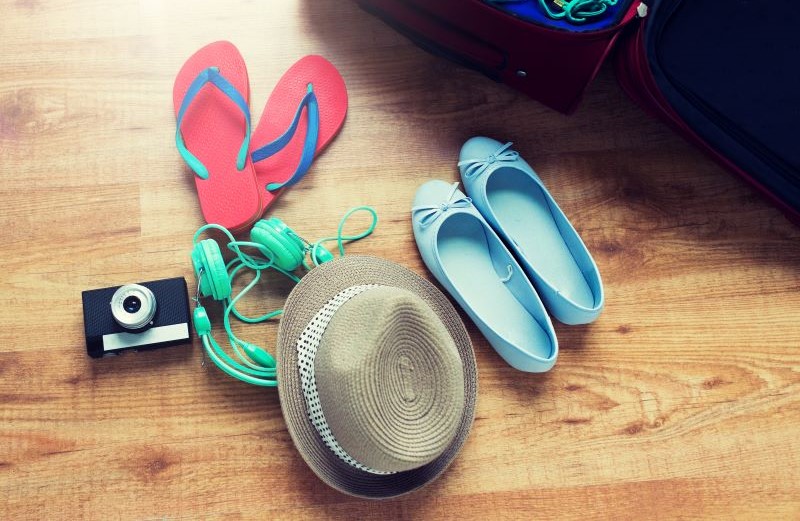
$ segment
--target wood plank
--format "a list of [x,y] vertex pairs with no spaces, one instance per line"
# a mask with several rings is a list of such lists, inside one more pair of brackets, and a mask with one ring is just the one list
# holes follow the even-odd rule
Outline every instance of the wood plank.
[[[0,519],[390,518],[485,519],[800,519],[800,326],[800,231],[743,184],[627,101],[606,67],[575,116],[561,116],[499,84],[427,54],[348,2],[175,2],[90,0],[0,0],[0,222],[5,248],[0,265]],[[375,205],[381,218],[376,234],[347,251],[389,258],[429,278],[411,236],[409,209],[416,186],[429,179],[457,180],[455,162],[461,142],[478,133],[510,140],[538,171],[595,255],[607,289],[607,309],[594,325],[556,326],[562,350],[556,369],[545,375],[522,374],[508,367],[469,323],[481,375],[475,426],[460,456],[439,480],[410,496],[378,503],[342,496],[319,481],[296,453],[284,424],[276,392],[239,384],[204,362],[199,344],[96,361],[85,356],[80,293],[84,289],[182,275],[194,283],[188,257],[194,230],[202,223],[191,176],[175,150],[171,90],[174,75],[193,50],[215,39],[232,39],[248,61],[254,119],[283,71],[303,54],[321,53],[340,67],[349,87],[350,109],[344,130],[302,183],[281,198],[272,211],[308,238],[330,235],[344,211],[359,203]],[[250,312],[279,307],[291,287],[273,277],[242,306]],[[235,326],[242,336],[269,347],[275,343],[276,325]]]

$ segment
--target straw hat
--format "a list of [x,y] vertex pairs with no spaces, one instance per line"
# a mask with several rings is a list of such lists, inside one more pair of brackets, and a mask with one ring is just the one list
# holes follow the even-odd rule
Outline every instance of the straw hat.
[[291,293],[285,305],[277,341],[278,388],[283,414],[290,434],[303,459],[325,483],[345,493],[366,498],[387,498],[413,491],[436,478],[450,464],[465,441],[473,421],[477,386],[477,374],[471,341],[458,314],[442,293],[427,281],[397,264],[373,257],[349,256],[321,265],[306,275]]

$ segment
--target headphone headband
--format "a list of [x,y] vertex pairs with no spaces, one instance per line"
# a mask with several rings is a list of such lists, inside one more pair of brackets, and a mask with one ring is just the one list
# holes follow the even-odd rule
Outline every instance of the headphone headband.
[[250,238],[254,242],[262,245],[273,254],[272,259],[275,266],[286,271],[294,271],[302,265],[307,251],[308,245],[282,221],[274,216],[266,220],[256,222],[250,233]]

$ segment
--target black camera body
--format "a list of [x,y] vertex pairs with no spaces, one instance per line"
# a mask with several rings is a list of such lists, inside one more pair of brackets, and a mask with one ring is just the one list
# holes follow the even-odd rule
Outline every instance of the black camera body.
[[87,352],[90,357],[97,358],[129,350],[140,351],[188,343],[192,339],[187,283],[182,277],[83,291],[82,295]]

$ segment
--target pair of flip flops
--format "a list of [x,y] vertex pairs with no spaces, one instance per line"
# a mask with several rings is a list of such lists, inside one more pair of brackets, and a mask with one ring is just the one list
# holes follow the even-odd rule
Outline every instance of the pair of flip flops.
[[281,78],[268,100],[259,123],[251,135],[250,96],[249,79],[244,61],[237,48],[231,42],[219,41],[203,47],[188,59],[176,77],[173,92],[174,108],[177,120],[176,146],[193,173],[202,212],[206,222],[219,224],[233,231],[243,230],[259,218],[281,192],[298,182],[309,169],[313,160],[336,137],[344,122],[348,104],[347,92],[342,76],[332,64],[320,56],[305,56],[293,65]]

